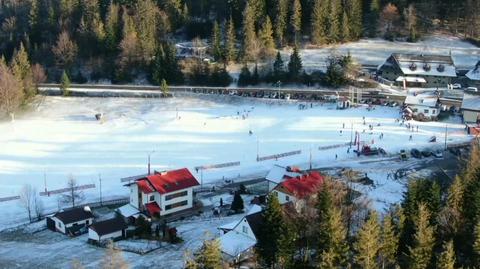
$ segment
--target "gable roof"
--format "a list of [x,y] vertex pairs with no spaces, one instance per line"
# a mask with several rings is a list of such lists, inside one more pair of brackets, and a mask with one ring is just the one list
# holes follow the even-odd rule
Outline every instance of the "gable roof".
[[171,171],[157,172],[155,174],[147,176],[139,181],[146,179],[156,191],[162,194],[172,192],[199,185],[198,181],[196,179],[190,172],[186,167],[182,169],[174,170]]
[[324,181],[324,177],[320,173],[313,171],[313,172],[292,178],[286,180],[280,184],[274,189],[288,194],[293,195],[300,199],[317,192],[318,188],[322,185]]
[[276,183],[281,183],[287,177],[294,177],[300,175],[301,173],[300,169],[297,167],[291,167],[289,170],[289,167],[285,167],[278,165],[274,165],[270,171],[268,173],[266,177],[266,180]]
[[149,180],[143,179],[136,181],[138,187],[143,193],[147,194],[155,192],[154,188],[152,187],[148,181]]
[[87,210],[86,210],[82,207],[83,208],[78,207],[78,208],[69,209],[64,211],[58,212],[52,217],[55,217],[61,221],[65,224],[68,224],[88,219],[93,218],[94,218],[94,216],[91,211]]
[[435,95],[419,94],[417,95],[408,95],[405,100],[405,104],[408,105],[414,105],[432,107],[436,107],[438,101],[438,97]]
[[479,80],[480,82],[480,60],[475,66],[475,67],[467,72],[465,76],[471,80],[475,80],[475,81]]
[[394,63],[401,70],[404,75],[438,76],[447,77],[456,77],[456,69],[451,55],[436,55],[414,54],[407,54],[393,53],[387,61],[386,63]]
[[465,93],[463,99],[461,107],[461,109],[477,111],[480,111],[480,96],[476,95]]
[[110,219],[103,221],[94,223],[88,228],[93,230],[100,236],[112,233],[123,230],[127,228],[127,224],[125,222],[122,218],[112,218],[114,219]]
[[261,226],[264,220],[263,211],[261,211],[259,212],[245,216],[245,220],[246,219],[256,238],[258,238],[261,233]]

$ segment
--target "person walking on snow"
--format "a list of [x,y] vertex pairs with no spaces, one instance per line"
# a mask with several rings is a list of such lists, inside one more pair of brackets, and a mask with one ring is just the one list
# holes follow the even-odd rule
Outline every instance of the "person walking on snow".
[[409,140],[412,141],[412,135],[410,135]]

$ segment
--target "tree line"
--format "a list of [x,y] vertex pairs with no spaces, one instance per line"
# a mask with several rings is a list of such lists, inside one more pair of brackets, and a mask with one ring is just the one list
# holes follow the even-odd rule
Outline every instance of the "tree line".
[[[367,206],[367,202],[356,200],[353,192],[342,183],[328,179],[315,197],[308,198],[304,204],[296,205],[297,210],[279,204],[276,196],[270,194],[263,216],[264,220],[255,250],[255,254],[252,259],[258,268],[417,268],[421,269],[434,268],[448,269],[459,268],[480,268],[480,147],[476,142],[465,167],[451,182],[441,182],[435,178],[411,180],[401,203],[392,206],[384,213],[379,213]],[[226,261],[222,259],[220,246],[217,240],[205,241],[204,246],[194,255],[187,255],[185,268],[225,268]]]

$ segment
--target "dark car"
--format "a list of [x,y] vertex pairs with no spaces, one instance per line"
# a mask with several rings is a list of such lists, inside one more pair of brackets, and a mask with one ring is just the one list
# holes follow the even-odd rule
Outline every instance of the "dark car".
[[421,152],[422,156],[424,157],[428,157],[432,156],[432,152],[427,150],[425,150]]
[[421,152],[417,149],[412,149],[411,152],[410,151],[412,157],[420,159],[422,156]]

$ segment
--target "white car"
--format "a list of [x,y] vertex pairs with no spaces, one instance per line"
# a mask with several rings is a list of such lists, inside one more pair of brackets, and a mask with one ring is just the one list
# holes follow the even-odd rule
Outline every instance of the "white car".
[[474,87],[469,87],[465,90],[469,91],[478,92],[478,88]]
[[451,88],[454,89],[461,89],[462,87],[462,85],[458,83],[454,83],[456,84],[451,84]]

